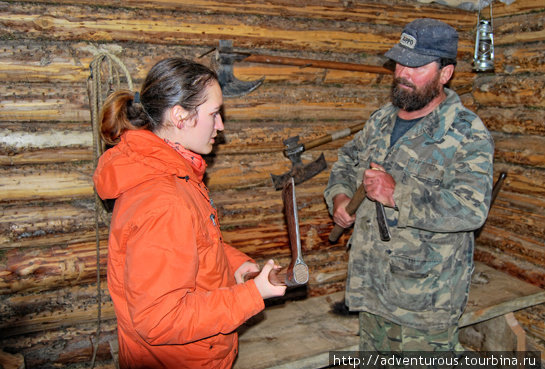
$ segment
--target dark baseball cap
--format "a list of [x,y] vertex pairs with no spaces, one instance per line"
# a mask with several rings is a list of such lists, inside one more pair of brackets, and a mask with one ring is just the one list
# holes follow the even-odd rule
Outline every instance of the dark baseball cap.
[[402,65],[410,67],[419,67],[440,59],[441,58],[456,59],[457,54],[458,34],[454,28],[447,24],[438,20],[426,18],[417,19],[406,25],[402,33],[399,43],[393,46],[390,50],[385,53],[385,56]]

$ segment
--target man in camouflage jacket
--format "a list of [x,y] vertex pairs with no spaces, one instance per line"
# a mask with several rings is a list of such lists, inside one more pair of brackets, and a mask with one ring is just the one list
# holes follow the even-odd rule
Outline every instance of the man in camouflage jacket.
[[[349,241],[350,253],[346,291],[346,303],[350,310],[360,312],[361,349],[385,351],[421,350],[426,351],[459,349],[457,323],[466,305],[473,265],[474,231],[482,225],[487,217],[492,190],[493,140],[479,117],[464,107],[456,93],[444,86],[452,76],[457,52],[457,32],[445,23],[429,19],[419,19],[405,26],[400,42],[385,55],[396,62],[392,102],[373,113],[362,130],[339,151],[338,160],[333,166],[324,196],[335,222],[345,228],[354,223],[354,230]],[[391,241],[381,241],[376,218],[375,200],[383,204],[391,234]],[[353,217],[347,214],[345,206],[363,181],[367,196]],[[416,103],[410,97],[430,86],[436,86],[435,91]]]

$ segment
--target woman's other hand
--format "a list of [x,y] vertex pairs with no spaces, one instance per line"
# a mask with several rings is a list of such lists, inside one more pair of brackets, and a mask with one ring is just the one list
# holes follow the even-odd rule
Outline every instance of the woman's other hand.
[[234,276],[237,283],[238,284],[243,283],[245,282],[244,277],[246,274],[250,273],[259,272],[260,270],[259,265],[253,262],[247,261],[246,261],[235,271]]

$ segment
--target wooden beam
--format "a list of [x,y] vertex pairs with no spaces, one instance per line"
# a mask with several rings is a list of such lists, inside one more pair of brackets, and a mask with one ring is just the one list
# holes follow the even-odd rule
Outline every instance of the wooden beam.
[[[246,3],[234,0],[196,0],[192,2],[171,0],[128,0],[123,3],[123,8],[138,9],[172,11],[187,13],[222,14],[240,15],[248,17],[257,16],[315,19],[321,21],[325,20],[369,23],[374,22],[381,24],[402,26],[417,13],[421,17],[431,16],[442,20],[462,29],[469,30],[475,23],[473,12],[435,4],[426,4],[410,1],[400,2],[393,6],[389,4],[366,1],[362,2],[347,3],[340,0],[310,1],[303,3],[296,3],[286,0],[263,1]],[[117,8],[117,4],[104,0],[93,1],[85,0],[38,0],[33,2],[54,5],[59,4],[103,7],[108,9]],[[527,4],[524,8],[527,12],[531,4]]]
[[[76,6],[58,5],[51,4],[46,7],[32,3],[11,3],[8,12],[0,14],[0,22],[4,27],[4,34],[16,37],[23,34],[28,38],[43,38],[45,33],[51,40],[73,40],[95,42],[108,42],[114,39],[128,41],[150,43],[197,45],[207,45],[215,48],[219,39],[237,39],[237,46],[255,49],[261,47],[290,50],[304,50],[326,52],[334,48],[337,52],[382,54],[399,40],[400,27],[359,25],[341,32],[334,22],[311,23],[301,28],[299,19],[282,18],[281,22],[270,18],[265,21],[258,19],[250,23],[244,15],[224,15],[220,20],[215,14],[211,15],[204,13],[185,13],[183,18],[170,11],[166,12],[153,9],[146,9],[146,18],[126,8],[114,9],[97,8],[93,6],[92,11],[87,11]],[[400,17],[405,22],[409,19],[423,16],[421,11],[415,12],[414,7],[409,7],[406,14]],[[468,41],[461,40],[459,47],[459,53],[472,53],[472,47]],[[430,6],[430,15],[436,11],[438,7]],[[384,5],[383,10],[393,11],[391,7]],[[449,10],[449,17],[457,11]]]

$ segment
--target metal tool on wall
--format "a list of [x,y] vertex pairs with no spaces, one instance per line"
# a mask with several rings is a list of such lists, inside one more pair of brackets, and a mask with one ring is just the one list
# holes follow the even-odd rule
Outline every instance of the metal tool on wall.
[[233,44],[232,40],[219,40],[219,46],[216,50],[216,59],[219,64],[218,72],[218,76],[224,97],[235,97],[247,94],[259,87],[266,77],[253,81],[243,81],[239,80],[234,76],[233,69],[234,62],[239,61],[270,64],[331,69],[382,74],[393,74],[392,70],[379,66],[321,60],[277,56],[236,52],[233,51]]
[[284,140],[285,149],[283,150],[284,156],[291,160],[292,166],[289,172],[279,175],[271,174],[272,181],[276,190],[282,189],[284,185],[292,176],[296,184],[302,183],[316,175],[326,168],[327,166],[323,153],[314,161],[308,164],[303,164],[301,157],[302,153],[316,147],[350,135],[362,129],[365,123],[359,123],[359,124],[327,134],[318,138],[305,143],[299,142],[299,136],[294,136]]
[[246,56],[242,54],[233,52],[232,47],[232,40],[220,40],[216,55],[216,59],[219,64],[217,72],[219,81],[222,91],[224,97],[235,97],[244,95],[250,93],[261,85],[265,78],[263,77],[254,81],[241,81],[234,76],[233,69],[233,65],[235,61],[246,59]]

